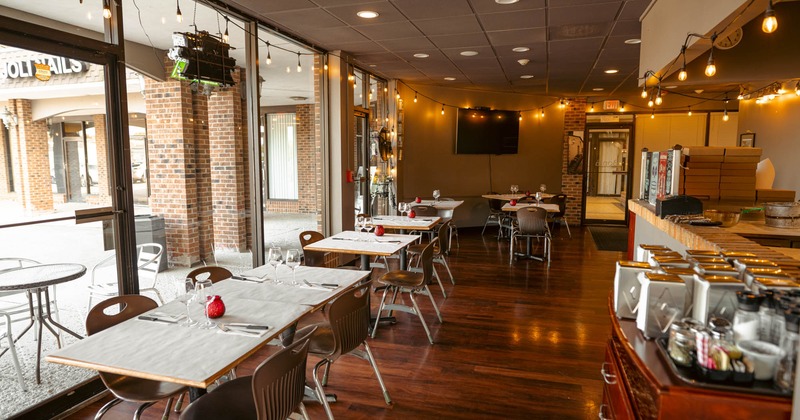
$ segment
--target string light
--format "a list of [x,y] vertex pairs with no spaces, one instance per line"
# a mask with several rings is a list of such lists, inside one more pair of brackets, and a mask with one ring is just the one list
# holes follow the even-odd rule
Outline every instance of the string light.
[[772,0],[769,0],[764,16],[762,23],[762,32],[770,34],[776,31],[778,27],[778,23],[773,9]]
[[651,114],[650,118],[653,119],[655,118],[654,109],[651,113]]
[[590,112],[594,112],[594,103],[591,103]]
[[654,101],[652,96],[650,96],[648,103],[648,107],[653,107],[654,105]]
[[414,103],[417,103],[418,99],[417,98],[417,93],[415,90]]
[[625,104],[623,103],[621,103],[621,105],[619,109],[619,112],[625,112]]
[[442,104],[441,113],[441,115],[444,115],[445,113],[444,104]]
[[272,62],[270,48],[270,44],[271,43],[267,42],[267,54],[266,63],[267,65],[271,65]]
[[395,88],[396,94],[396,99],[399,100],[400,100],[401,97],[398,90],[396,89]]
[[715,33],[711,38],[712,45],[711,48],[706,68],[705,69],[705,75],[708,77],[713,77],[716,73],[716,68],[714,58],[713,59],[714,46],[713,46],[717,36]]
[[179,0],[176,0],[176,19],[178,23],[182,23],[183,21],[183,16],[181,12],[179,4]]
[[224,43],[229,43],[229,34],[228,25],[229,19],[226,15],[225,18],[225,31],[222,38]]
[[729,121],[729,117],[727,109],[725,109],[724,112],[722,119],[722,120],[726,122]]
[[559,106],[561,109],[565,108],[565,103],[564,99],[561,99],[560,102]]
[[645,80],[645,84],[641,93],[641,97],[642,99],[646,99],[648,95],[646,82]]
[[543,117],[544,119],[545,115],[544,109],[542,106],[541,111],[540,115],[542,119]]
[[688,116],[692,116],[692,111],[690,105],[688,108]]
[[678,79],[681,81],[685,81],[687,79],[688,75],[687,71],[686,70],[686,57],[685,55],[686,47],[684,44],[681,49],[681,53],[683,61],[683,62],[682,66],[678,75]]
[[112,14],[110,6],[110,0],[104,0],[103,3],[103,14],[104,18],[109,19],[111,18]]
[[[328,57],[326,54],[324,57],[324,65],[323,67],[326,72],[328,69]],[[370,95],[371,97],[371,94]]]
[[302,68],[300,59],[301,55],[301,54],[298,50],[297,55],[297,71],[298,73],[302,72]]
[[519,121],[522,121],[522,116],[521,112],[518,112],[518,117]]
[[657,95],[655,99],[655,105],[660,105],[663,103],[663,99],[661,94],[661,90],[660,87],[659,87]]

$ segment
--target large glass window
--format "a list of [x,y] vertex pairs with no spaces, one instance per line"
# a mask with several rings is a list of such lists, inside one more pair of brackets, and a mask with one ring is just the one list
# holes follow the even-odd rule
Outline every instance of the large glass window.
[[296,200],[298,196],[297,146],[296,113],[273,113],[266,116],[267,126],[268,159],[269,199],[287,199]]

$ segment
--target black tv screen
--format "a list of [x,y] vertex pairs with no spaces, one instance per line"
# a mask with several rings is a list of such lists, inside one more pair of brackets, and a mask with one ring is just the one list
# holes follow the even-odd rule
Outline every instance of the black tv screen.
[[464,109],[458,109],[456,141],[456,154],[516,154],[518,150],[519,128],[519,113],[515,111]]

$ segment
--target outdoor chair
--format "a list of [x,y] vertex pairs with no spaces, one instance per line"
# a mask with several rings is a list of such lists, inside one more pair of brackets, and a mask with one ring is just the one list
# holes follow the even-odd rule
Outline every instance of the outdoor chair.
[[[149,292],[154,292],[160,303],[164,305],[164,300],[156,286],[161,259],[163,256],[163,246],[157,243],[144,243],[137,246],[137,264],[139,280],[140,285],[144,285],[144,287],[140,287],[140,293]],[[102,272],[109,271],[108,268],[114,265],[116,260],[116,254],[112,253],[94,265],[91,271],[91,284],[88,286],[89,290],[88,309],[92,307],[92,301],[94,297],[105,298],[118,295],[119,291],[118,281],[102,283],[97,283]]]

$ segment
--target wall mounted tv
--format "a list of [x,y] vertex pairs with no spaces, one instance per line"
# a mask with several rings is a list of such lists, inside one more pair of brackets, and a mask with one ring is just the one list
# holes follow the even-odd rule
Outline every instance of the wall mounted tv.
[[519,112],[511,111],[480,109],[458,109],[456,141],[456,154],[516,154],[518,150],[519,130]]

